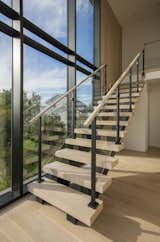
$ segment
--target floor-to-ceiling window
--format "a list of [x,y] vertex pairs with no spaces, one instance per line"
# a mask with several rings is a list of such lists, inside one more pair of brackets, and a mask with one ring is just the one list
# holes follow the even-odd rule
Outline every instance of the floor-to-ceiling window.
[[93,63],[93,59],[94,47],[93,48],[94,42],[93,38],[94,32],[93,34],[94,26],[94,1],[86,0],[77,0],[76,9],[77,15],[76,20],[77,18],[77,34],[76,38],[77,48],[77,53],[79,54],[92,63]]
[[[77,53],[84,57],[87,60],[92,63],[94,62],[94,38],[93,40],[94,32],[93,34],[94,28],[94,1],[86,0],[77,0],[76,5],[76,26],[77,30],[76,33],[76,37]],[[78,127],[82,126],[84,121],[91,111],[92,109],[92,79],[89,79],[86,83],[81,86],[77,91],[76,115],[77,119],[77,125]],[[77,72],[77,83],[87,76],[79,72]]]
[[1,55],[0,62],[0,191],[10,187],[11,185],[11,119],[12,87],[12,39],[6,35],[0,32],[0,51]]
[[[67,74],[66,65],[62,64],[43,54],[25,45],[24,50],[24,177],[25,179],[33,176],[37,174],[38,160],[38,124],[36,120],[33,124],[28,123],[31,119],[48,105],[58,98],[64,93],[66,92],[67,84]],[[55,109],[51,109],[43,118],[43,133],[42,137],[43,143],[42,147],[43,159],[43,163],[53,162],[54,158],[54,154],[57,149],[60,148],[63,143],[63,140],[65,136],[67,124],[67,116],[66,99]]]
[[[93,16],[94,10],[93,1],[75,0],[49,0],[45,1],[33,0],[24,1],[22,0],[5,0],[0,2],[1,11],[0,18],[0,50],[1,54],[0,63],[0,166],[0,192],[10,187],[11,193],[10,198],[6,197],[4,203],[0,198],[0,206],[10,200],[19,196],[23,191],[23,180],[27,181],[38,173],[38,120],[31,124],[30,121],[33,117],[58,98],[65,93],[68,87],[70,88],[74,83],[73,68],[77,75],[77,83],[96,67],[85,63],[93,63],[93,42],[93,28],[94,30]],[[69,112],[67,98],[65,98],[61,103],[51,109],[43,116],[42,123],[42,160],[43,164],[54,161],[54,157],[55,151],[62,147],[67,133],[67,125]],[[92,80],[90,80],[77,91],[77,101],[78,113],[83,113],[84,109],[88,112],[90,109],[92,98]],[[72,5],[73,2],[75,6],[73,17],[69,20],[69,11],[68,4]],[[73,49],[68,41],[75,41],[77,48]],[[13,155],[18,153],[18,147],[21,147],[23,154]],[[67,74],[67,66],[71,67],[68,71],[72,75]],[[72,36],[72,26],[76,27]],[[70,38],[68,38],[69,34],[68,28],[70,24]],[[23,17],[23,25],[21,29],[22,19]],[[19,18],[20,12],[23,15]],[[13,7],[16,12],[12,12]],[[80,57],[78,59],[76,51]]]

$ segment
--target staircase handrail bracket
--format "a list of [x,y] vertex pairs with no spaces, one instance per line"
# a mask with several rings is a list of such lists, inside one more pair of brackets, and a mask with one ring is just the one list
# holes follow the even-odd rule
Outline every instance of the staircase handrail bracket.
[[102,101],[101,102],[95,109],[87,119],[84,123],[85,128],[86,127],[90,127],[88,126],[91,125],[92,122],[99,113],[104,106],[106,102],[111,96],[117,88],[128,74],[130,70],[136,62],[140,57],[144,50],[143,50],[139,52],[133,60],[128,66],[117,81],[115,83],[105,96],[104,96]]

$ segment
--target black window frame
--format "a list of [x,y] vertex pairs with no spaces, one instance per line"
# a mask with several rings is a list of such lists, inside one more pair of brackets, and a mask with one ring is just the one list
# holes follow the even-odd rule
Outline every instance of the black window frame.
[[[12,78],[12,144],[12,157],[11,162],[12,172],[12,187],[0,192],[0,208],[22,196],[27,192],[27,184],[38,178],[36,176],[25,181],[23,179],[23,46],[25,44],[66,65],[67,65],[67,86],[69,90],[76,82],[76,71],[79,71],[86,75],[90,74],[100,66],[100,0],[91,1],[94,3],[94,37],[93,35],[94,43],[94,63],[91,63],[81,56],[76,53],[76,0],[67,0],[67,21],[68,29],[67,34],[68,42],[68,46],[66,46],[23,16],[23,0],[12,0],[12,7],[10,7],[2,1],[0,0],[0,13],[12,20],[12,27],[1,21],[0,22],[0,31],[12,38]],[[59,54],[23,33],[25,28],[32,33],[39,37],[58,49],[67,54],[67,58]],[[70,123],[68,128],[73,134],[75,118],[75,107],[72,108],[72,119],[68,114],[68,123]],[[77,64],[78,61],[87,67],[85,68]],[[68,100],[68,113],[70,113],[70,105]],[[14,61],[18,59],[18,61]]]

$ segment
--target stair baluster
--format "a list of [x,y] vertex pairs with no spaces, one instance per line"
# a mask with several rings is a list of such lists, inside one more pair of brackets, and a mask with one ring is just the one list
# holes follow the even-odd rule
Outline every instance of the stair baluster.
[[132,69],[130,69],[129,76],[129,100],[130,98],[129,105],[129,112],[132,112]]
[[145,49],[143,49],[142,56],[142,77],[146,76],[145,75]]
[[42,181],[42,171],[41,173],[42,169],[42,118],[40,115],[39,119],[39,123],[38,136],[38,182],[41,183]]
[[137,73],[137,92],[139,92],[139,60],[138,58],[136,65],[137,69],[136,67]]
[[92,123],[92,138],[91,155],[91,200],[89,204],[87,205],[90,207],[94,209],[96,209],[99,204],[96,201],[96,118],[95,118]]
[[108,91],[107,77],[107,65],[105,65],[104,70],[104,84],[105,82],[104,87],[104,95],[106,95]]
[[120,84],[117,88],[117,114],[116,119],[117,119],[116,134],[116,142],[114,143],[118,144],[122,143],[120,141]]

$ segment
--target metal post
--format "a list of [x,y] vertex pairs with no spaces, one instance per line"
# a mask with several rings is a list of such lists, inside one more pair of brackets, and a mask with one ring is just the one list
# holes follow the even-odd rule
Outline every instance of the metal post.
[[105,65],[104,70],[104,88],[105,86],[104,91],[105,96],[106,95],[108,91],[107,82],[107,65]]
[[41,183],[42,181],[41,172],[42,174],[42,117],[39,118],[39,122],[38,137],[39,137],[38,142],[38,182]]
[[[20,20],[13,20],[12,25],[14,29],[20,32],[20,36],[18,37],[13,37],[12,42],[12,189],[13,197],[16,198],[21,195],[23,195],[23,24],[20,17]],[[23,15],[23,4],[22,0],[12,0],[12,8],[17,11],[20,15],[22,17]]]
[[114,143],[118,144],[122,143],[120,141],[120,84],[117,88],[117,117],[116,115],[117,120],[116,133],[116,142]]
[[142,57],[142,77],[146,76],[145,75],[145,50],[143,50]]
[[130,69],[129,76],[129,100],[130,98],[129,103],[129,112],[132,112],[132,69]]
[[137,61],[136,67],[137,65],[137,92],[139,92],[139,58]]
[[74,138],[76,137],[76,135],[74,131],[74,130],[76,126],[76,117],[75,119],[76,113],[76,108],[75,110],[76,104],[76,97],[75,92],[72,92],[72,124],[71,133],[71,137]]
[[[74,0],[67,0],[67,26],[68,30],[67,28],[68,35],[67,33],[68,39],[68,47],[72,50],[76,52],[76,1]],[[76,91],[74,91],[73,94],[73,98],[70,96],[68,97],[67,102],[67,127],[68,135],[71,136],[73,135],[76,121]],[[76,86],[76,70],[74,66],[68,66],[67,69],[67,90],[71,89],[75,84]],[[73,61],[71,62],[76,63],[76,59],[75,55],[68,55],[68,60]]]
[[89,204],[87,205],[90,207],[94,209],[96,209],[98,205],[98,203],[96,201],[96,118],[95,118],[92,123],[92,139],[91,156],[91,200]]

